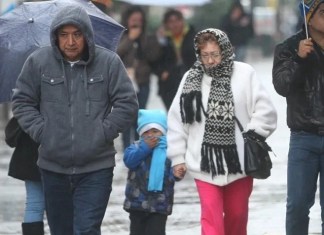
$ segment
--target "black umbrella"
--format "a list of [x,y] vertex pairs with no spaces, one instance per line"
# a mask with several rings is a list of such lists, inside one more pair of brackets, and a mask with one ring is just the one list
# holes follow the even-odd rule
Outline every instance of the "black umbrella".
[[96,43],[111,50],[116,51],[119,41],[124,29],[120,24],[97,8],[94,4],[89,1],[83,0],[50,0],[52,1],[30,2],[25,2],[10,12],[5,14],[0,17],[0,103],[10,101],[12,92],[17,78],[25,61],[29,54],[37,48],[43,46],[50,44],[49,34],[51,22],[56,13],[62,9],[72,4],[82,5],[89,15],[91,20],[94,31],[94,38]]

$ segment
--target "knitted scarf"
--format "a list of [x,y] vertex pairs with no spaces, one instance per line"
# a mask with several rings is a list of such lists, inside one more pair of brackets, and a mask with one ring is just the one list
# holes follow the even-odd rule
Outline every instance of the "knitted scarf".
[[[216,29],[206,29],[198,33],[195,38],[195,45],[197,60],[190,70],[183,87],[180,102],[182,122],[190,124],[196,121],[201,123],[202,112],[206,117],[203,140],[201,148],[201,160],[200,167],[203,172],[211,173],[213,179],[217,175],[225,175],[225,169],[224,162],[226,163],[228,174],[242,173],[237,151],[235,140],[235,130],[234,107],[233,95],[231,88],[231,77],[233,69],[233,61],[234,55],[232,46],[225,33]],[[198,51],[196,40],[198,35],[209,32],[215,35],[222,52],[222,59],[221,63],[215,66],[207,68],[202,65]],[[201,86],[204,73],[212,77],[211,87],[208,99],[207,110],[205,110],[202,104],[202,97]]]
[[164,175],[165,168],[166,154],[167,145],[166,136],[161,136],[159,137],[160,139],[158,145],[154,148],[152,158],[149,175],[148,187],[148,191],[154,191],[152,192],[162,191],[163,187]]

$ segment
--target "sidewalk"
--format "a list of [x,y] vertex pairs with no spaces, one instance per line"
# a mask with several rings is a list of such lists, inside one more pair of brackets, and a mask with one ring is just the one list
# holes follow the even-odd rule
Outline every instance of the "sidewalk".
[[[277,95],[273,88],[272,83],[271,71],[272,65],[272,58],[258,58],[258,55],[251,55],[250,64],[255,67],[258,75],[262,80],[269,92],[278,112],[278,127],[274,134],[268,139],[268,143],[272,148],[277,157],[272,157],[273,163],[272,176],[265,180],[255,180],[254,187],[250,202],[250,208],[248,230],[248,235],[285,235],[285,228],[286,172],[287,155],[289,140],[289,131],[286,125],[286,103],[284,98]],[[12,150],[5,145],[3,138],[3,132],[1,130],[0,140],[0,235],[14,234],[15,235],[21,234],[21,229],[20,225],[22,220],[25,198],[24,183],[7,176],[7,170]],[[200,208],[198,195],[192,178],[187,175],[184,180],[176,184],[175,191],[175,204],[173,210],[173,214],[168,218],[167,227],[167,235],[200,235],[200,225],[199,221],[200,213]],[[121,141],[117,138],[116,145],[118,151],[117,158],[117,164],[114,175],[113,189],[102,228],[102,235],[127,235],[129,223],[128,214],[122,209],[122,205],[124,198],[124,190],[127,171],[122,162],[121,145]],[[316,200],[311,212],[310,217],[310,234],[321,234],[321,224],[318,194]],[[156,95],[157,91],[156,80],[153,80],[151,93],[148,108],[163,108],[160,98]],[[46,225],[46,234],[49,234],[48,229]]]

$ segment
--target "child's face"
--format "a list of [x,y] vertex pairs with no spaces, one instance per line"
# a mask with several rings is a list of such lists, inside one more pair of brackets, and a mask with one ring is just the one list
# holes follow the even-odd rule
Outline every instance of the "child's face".
[[150,129],[142,134],[142,137],[145,139],[146,138],[159,137],[163,135],[163,133],[159,130],[155,128],[151,128],[153,129]]

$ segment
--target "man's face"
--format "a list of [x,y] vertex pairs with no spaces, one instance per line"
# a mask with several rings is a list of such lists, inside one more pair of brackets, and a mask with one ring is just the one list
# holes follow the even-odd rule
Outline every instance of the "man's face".
[[311,18],[308,24],[309,27],[316,32],[322,35],[324,34],[324,3],[321,3],[318,7],[316,11]]
[[179,19],[177,16],[173,15],[169,17],[166,23],[166,28],[171,31],[172,35],[177,36],[181,34],[182,34],[184,27],[184,23],[183,19]]
[[65,25],[58,30],[58,42],[59,48],[65,59],[69,61],[75,61],[79,60],[82,56],[83,51],[85,47],[85,39],[82,33],[76,26],[72,25]]

